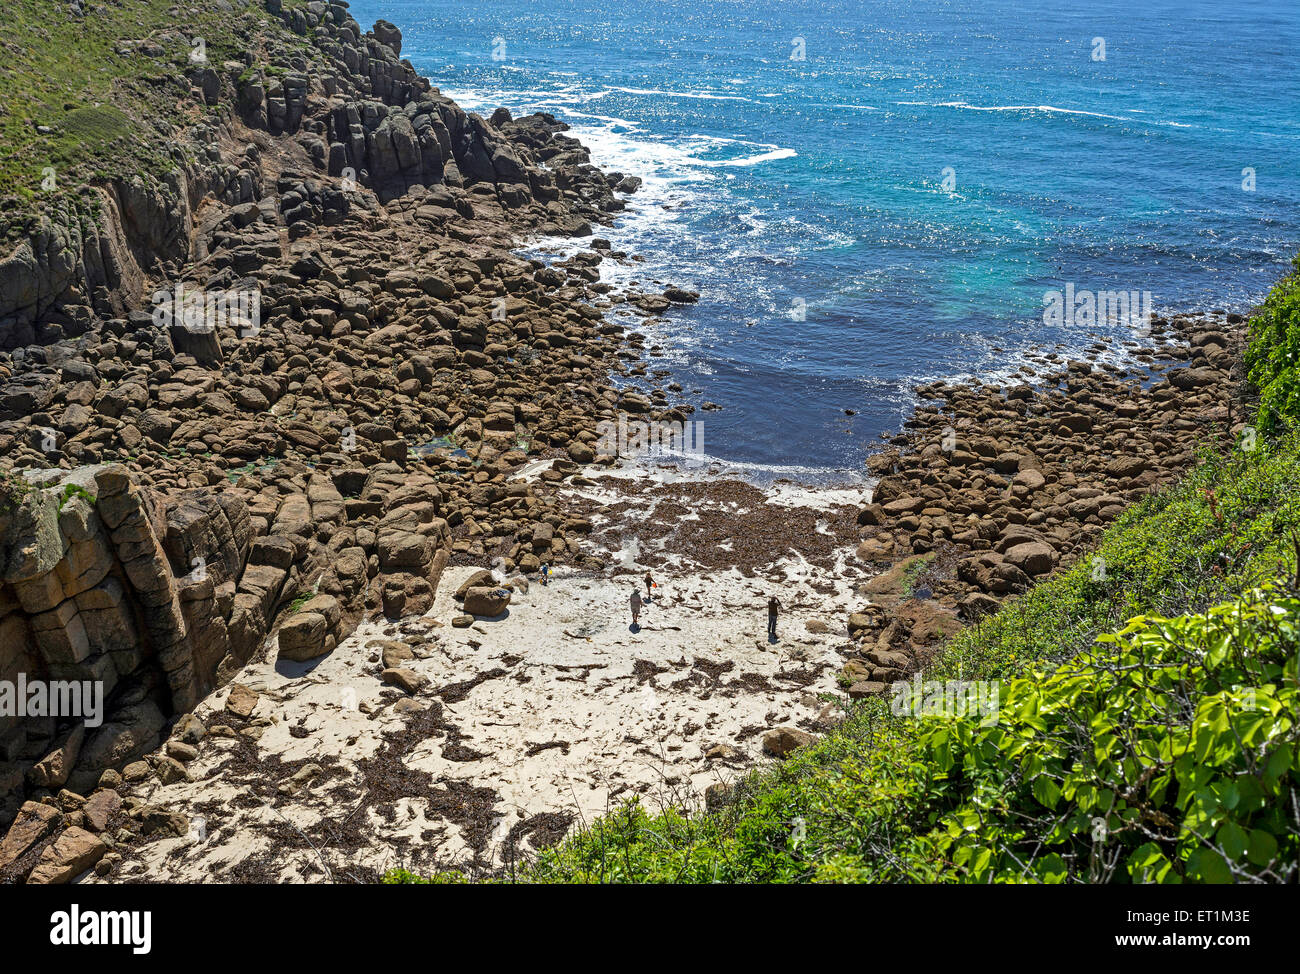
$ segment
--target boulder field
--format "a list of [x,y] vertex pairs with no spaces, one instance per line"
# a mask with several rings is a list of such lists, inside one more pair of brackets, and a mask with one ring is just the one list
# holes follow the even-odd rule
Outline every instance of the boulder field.
[[882,573],[858,589],[863,603],[851,609],[847,627],[862,649],[843,671],[851,696],[883,695],[891,682],[923,665],[939,637],[996,609],[1001,600],[1089,554],[1106,526],[1144,496],[1174,482],[1196,460],[1199,447],[1233,445],[1252,450],[1255,440],[1240,406],[1243,317],[1237,313],[1210,312],[1155,319],[1151,335],[1131,348],[1127,366],[1061,359],[1051,354],[1024,368],[1025,382],[953,384],[938,382],[916,389],[922,401],[899,434],[885,434],[886,447],[868,458],[867,469],[877,479],[869,501],[857,510],[859,562],[880,567]]

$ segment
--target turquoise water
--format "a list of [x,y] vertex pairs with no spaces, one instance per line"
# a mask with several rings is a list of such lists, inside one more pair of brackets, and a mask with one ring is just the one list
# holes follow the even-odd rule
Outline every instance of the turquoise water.
[[[700,290],[702,301],[648,332],[690,400],[723,403],[721,412],[702,413],[709,454],[804,479],[858,466],[872,439],[901,422],[913,383],[934,378],[1007,376],[1035,349],[1077,354],[1102,337],[1127,338],[1126,326],[1048,328],[1042,321],[1044,292],[1072,282],[1080,289],[1149,290],[1158,309],[1241,308],[1260,298],[1300,246],[1300,72],[1295,54],[1300,4],[1136,3],[1045,4],[1037,2],[861,3],[531,0],[476,5],[426,0],[366,0],[350,8],[364,27],[383,16],[403,28],[405,58],[469,110],[549,111],[570,123],[601,166],[645,179],[630,214],[602,236],[647,260],[614,279],[678,284]],[[1254,190],[1242,188],[1246,168],[1254,170]]]

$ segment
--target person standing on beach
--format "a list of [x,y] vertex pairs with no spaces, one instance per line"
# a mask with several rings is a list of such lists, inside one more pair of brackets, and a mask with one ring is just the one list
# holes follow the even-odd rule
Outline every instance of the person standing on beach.
[[632,593],[630,600],[630,604],[632,616],[632,624],[635,628],[639,623],[639,616],[643,603],[638,589],[634,587]]
[[646,601],[649,601],[651,596],[651,590],[654,585],[651,574],[648,570],[643,578],[646,586]]
[[771,596],[768,601],[768,636],[774,640],[777,638],[777,618],[781,605],[775,596]]
[[543,586],[547,586],[549,578],[549,563],[543,562],[540,567],[539,572],[539,578]]

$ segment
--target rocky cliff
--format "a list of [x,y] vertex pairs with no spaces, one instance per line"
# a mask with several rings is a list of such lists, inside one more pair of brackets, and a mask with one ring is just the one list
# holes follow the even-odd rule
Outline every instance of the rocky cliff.
[[[286,227],[291,240],[308,235],[313,225],[340,223],[354,201],[347,189],[362,186],[384,204],[416,188],[443,186],[428,202],[462,214],[474,199],[509,211],[512,223],[533,223],[552,232],[590,232],[589,220],[619,206],[609,190],[617,183],[587,165],[586,152],[572,140],[552,137],[562,127],[543,117],[516,123],[500,112],[491,122],[461,110],[400,59],[400,31],[381,20],[377,32],[364,32],[342,3],[309,2],[291,7],[267,0],[264,12],[250,6],[238,19],[239,58],[217,64],[184,60],[184,67],[161,78],[179,100],[200,110],[192,127],[168,118],[149,118],[150,136],[165,145],[167,172],[130,172],[108,181],[92,176],[73,193],[46,196],[21,220],[28,232],[0,264],[0,349],[85,335],[95,314],[111,317],[139,304],[151,275],[173,276],[193,258],[205,259],[217,270],[266,260],[255,234],[232,233],[259,221]],[[122,39],[117,46],[122,57],[164,62],[169,53],[191,51],[190,32],[173,29],[145,40]],[[340,185],[309,177],[340,177]]]
[[6,814],[11,817],[28,783],[37,788],[91,788],[106,769],[133,760],[155,746],[166,715],[185,711],[216,684],[220,664],[235,666],[256,648],[255,633],[232,611],[252,540],[247,507],[233,497],[198,491],[167,498],[133,485],[124,467],[107,465],[68,472],[52,470],[31,476],[32,489],[0,519],[0,681],[91,681],[99,686],[108,709],[91,722],[48,715],[0,717],[0,778],[4,783]]

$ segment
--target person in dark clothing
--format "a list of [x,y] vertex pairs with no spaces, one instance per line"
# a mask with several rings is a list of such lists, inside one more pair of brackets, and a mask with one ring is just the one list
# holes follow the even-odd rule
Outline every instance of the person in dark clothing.
[[781,606],[776,597],[774,596],[769,598],[767,606],[768,610],[768,636],[774,640],[777,638],[777,622],[778,612]]
[[653,584],[651,573],[647,571],[644,577],[644,581],[646,586],[646,600],[649,601],[651,596],[651,591]]

